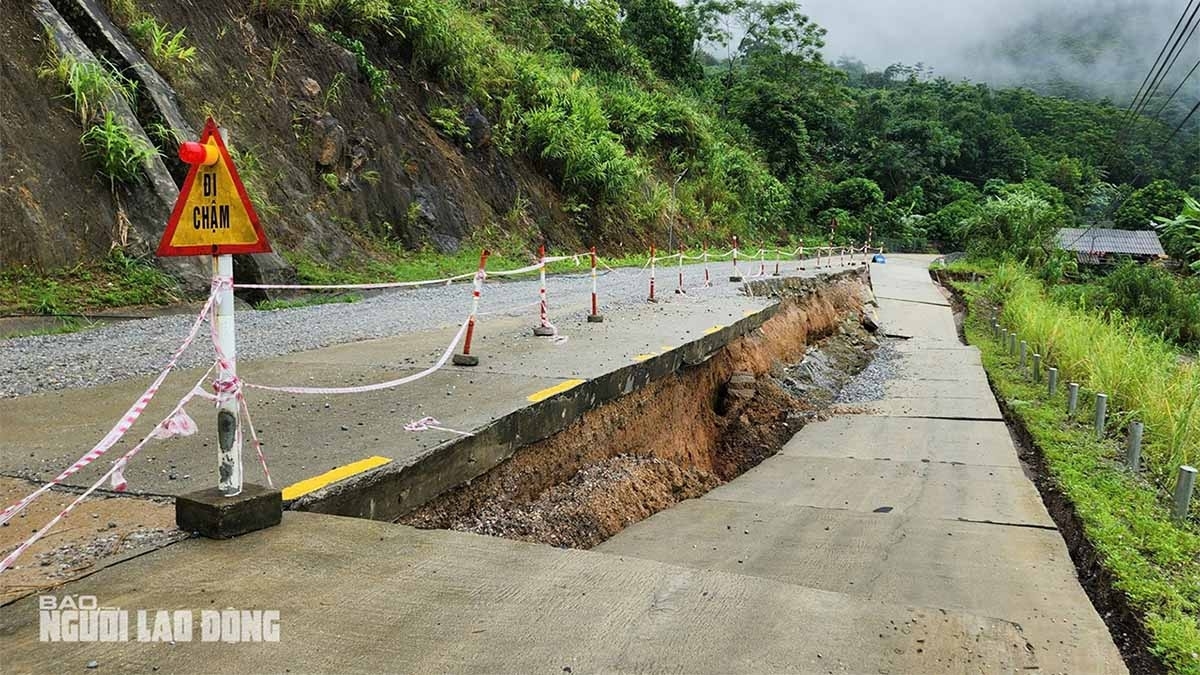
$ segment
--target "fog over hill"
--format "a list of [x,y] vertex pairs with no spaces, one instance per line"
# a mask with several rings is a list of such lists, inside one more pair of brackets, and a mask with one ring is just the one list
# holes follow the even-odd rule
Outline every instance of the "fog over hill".
[[[1110,97],[1122,106],[1138,88],[1186,5],[1184,0],[844,0],[805,0],[801,6],[815,21],[828,29],[826,55],[831,62],[845,56],[860,59],[873,69],[882,69],[893,63],[922,63],[934,69],[934,74],[956,79],[963,77],[995,84],[1019,84],[1049,93]],[[1200,36],[1193,37],[1161,86],[1163,95],[1172,91],[1200,56]],[[1200,73],[1195,74],[1174,102],[1191,106],[1200,95]]]

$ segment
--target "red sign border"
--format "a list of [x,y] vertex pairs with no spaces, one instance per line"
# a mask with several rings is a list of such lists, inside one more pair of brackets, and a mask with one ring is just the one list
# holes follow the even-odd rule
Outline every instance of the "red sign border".
[[232,180],[257,236],[257,242],[246,244],[226,244],[174,246],[169,243],[177,227],[195,179],[201,165],[197,164],[190,168],[156,252],[158,257],[263,253],[270,253],[272,250],[256,213],[221,136],[214,120],[210,116],[206,121],[200,140],[200,144],[206,144],[210,138],[215,138],[220,156],[218,160],[226,162]]

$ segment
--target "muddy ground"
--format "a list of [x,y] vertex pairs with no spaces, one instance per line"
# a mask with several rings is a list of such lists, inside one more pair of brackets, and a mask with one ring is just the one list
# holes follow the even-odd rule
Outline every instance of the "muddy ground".
[[860,326],[861,290],[845,283],[801,299],[792,299],[755,334],[738,340],[707,361],[594,410],[556,436],[519,450],[512,458],[476,480],[431,501],[398,521],[416,527],[453,529],[571,548],[591,548],[636,522],[686,499],[697,497],[745,472],[779,450],[783,444],[830,405],[844,384],[868,364],[878,341]]
[[[44,591],[96,571],[98,563],[109,564],[118,556],[162,547],[188,536],[175,527],[173,501],[101,495],[90,498],[82,503],[62,522],[21,556],[16,566],[0,575],[0,605],[32,592]],[[69,491],[53,491],[42,496],[0,529],[0,553],[7,554],[76,498],[78,493]],[[22,479],[0,477],[0,504],[11,504],[33,491],[39,485]]]

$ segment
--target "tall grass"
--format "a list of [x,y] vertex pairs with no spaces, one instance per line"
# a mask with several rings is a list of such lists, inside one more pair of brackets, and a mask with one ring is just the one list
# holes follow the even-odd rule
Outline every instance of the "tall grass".
[[51,50],[38,75],[57,80],[68,92],[65,96],[71,99],[81,124],[86,125],[100,117],[106,101],[112,98],[122,98],[133,104],[137,84],[126,78],[109,65],[98,62],[83,62],[68,54],[61,54]]
[[984,285],[991,299],[1003,305],[1003,320],[1068,379],[1077,381],[1096,392],[1106,393],[1120,414],[1113,416],[1114,427],[1133,417],[1145,422],[1146,434],[1143,455],[1154,480],[1163,489],[1171,488],[1178,465],[1200,462],[1200,365],[1179,357],[1177,351],[1161,339],[1140,331],[1134,323],[1116,319],[1107,320],[1092,312],[1055,303],[1047,297],[1042,285],[1022,265],[1002,264]]
[[86,130],[80,137],[85,149],[84,156],[98,163],[100,173],[112,181],[131,183],[137,182],[142,176],[142,168],[145,162],[155,155],[157,151],[148,144],[132,134],[115,116],[113,112],[107,111],[101,120]]
[[188,45],[184,29],[172,32],[166,24],[161,24],[152,16],[144,14],[128,22],[128,31],[133,40],[149,52],[150,60],[160,69],[175,74],[183,73],[194,61],[197,51],[195,47]]

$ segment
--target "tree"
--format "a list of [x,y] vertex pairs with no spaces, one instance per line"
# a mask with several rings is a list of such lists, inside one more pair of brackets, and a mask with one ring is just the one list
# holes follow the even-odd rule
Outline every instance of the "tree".
[[[820,50],[824,45],[825,29],[812,22],[808,16],[801,12],[799,3],[789,0],[770,2],[762,0],[696,0],[687,6],[686,10],[693,19],[700,32],[702,40],[724,48],[727,52],[729,72],[733,73],[740,60],[759,49],[775,48],[784,53],[794,54],[813,61],[821,60]],[[734,42],[735,35],[741,36]]]
[[639,49],[658,73],[664,77],[682,81],[694,80],[703,73],[695,55],[695,47],[700,38],[700,31],[694,18],[670,0],[621,0],[625,16],[621,29],[625,40]]
[[884,204],[884,193],[875,182],[865,178],[857,177],[844,180],[836,185],[830,193],[829,198],[832,206],[854,213],[861,213],[872,207]]
[[1121,229],[1138,230],[1150,228],[1156,217],[1173,217],[1179,213],[1187,194],[1168,180],[1162,179],[1152,182],[1144,187],[1133,192],[1118,208],[1114,217],[1114,225]]

